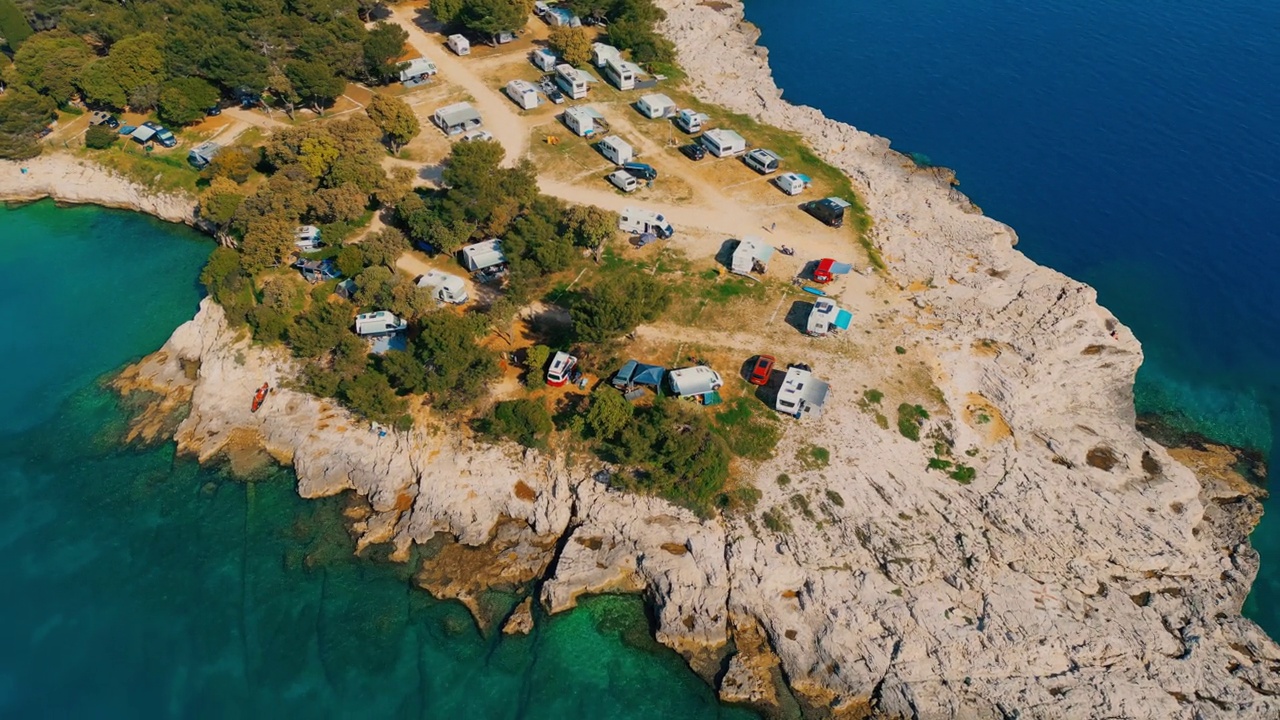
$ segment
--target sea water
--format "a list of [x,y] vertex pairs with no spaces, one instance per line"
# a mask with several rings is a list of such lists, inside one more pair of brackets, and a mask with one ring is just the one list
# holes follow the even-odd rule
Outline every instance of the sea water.
[[[1097,287],[1100,301],[1131,327],[1144,345],[1145,359],[1135,387],[1138,410],[1220,441],[1270,452],[1280,431],[1280,306],[1274,285],[1280,270],[1280,132],[1280,4],[1270,0],[1062,0],[945,2],[941,0],[746,0],[747,18],[760,27],[774,75],[786,98],[891,140],[895,148],[956,170],[962,189],[990,216],[1013,226],[1028,257]],[[1245,612],[1280,638],[1280,506],[1272,504],[1253,538],[1264,564]]]
[[0,363],[0,640],[0,717],[9,718],[654,718],[751,718],[751,714],[718,706],[712,692],[674,653],[656,644],[638,597],[588,598],[578,610],[539,621],[528,638],[480,633],[466,610],[456,603],[435,601],[411,584],[411,567],[355,557],[341,520],[342,498],[306,502],[296,495],[291,472],[273,469],[249,484],[176,455],[172,444],[142,449],[121,444],[129,415],[102,381],[124,363],[158,348],[173,329],[194,314],[199,298],[198,271],[213,246],[192,232],[138,215],[87,207],[64,209],[41,203],[0,211],[0,323],[5,332]]

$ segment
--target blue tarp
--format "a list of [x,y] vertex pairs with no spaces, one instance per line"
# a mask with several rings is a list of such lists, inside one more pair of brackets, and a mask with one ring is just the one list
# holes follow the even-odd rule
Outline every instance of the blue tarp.
[[838,313],[834,323],[835,327],[845,331],[849,328],[852,318],[851,312],[844,310],[840,310]]
[[644,364],[634,360],[629,360],[615,375],[613,382],[614,386],[643,385],[658,387],[661,383],[666,370],[662,367]]
[[848,263],[841,263],[837,262],[832,265],[831,270],[831,274],[847,274],[852,271],[852,264]]

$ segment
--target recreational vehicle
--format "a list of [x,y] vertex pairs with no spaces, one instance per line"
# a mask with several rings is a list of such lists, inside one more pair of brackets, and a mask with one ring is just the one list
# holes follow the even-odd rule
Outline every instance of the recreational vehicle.
[[795,196],[810,186],[811,180],[808,176],[796,173],[788,172],[780,175],[773,180],[778,188],[788,195]]
[[587,106],[577,106],[567,109],[562,115],[562,122],[575,134],[582,137],[589,137],[605,124],[598,112]]
[[639,189],[641,183],[639,179],[624,170],[618,170],[609,174],[606,179],[612,184],[620,190],[626,193],[630,193]]
[[700,365],[670,371],[667,376],[669,386],[674,395],[678,397],[699,397],[709,395],[719,390],[723,385],[723,381],[720,375],[710,367]]
[[604,157],[617,165],[622,165],[629,162],[633,159],[634,153],[632,148],[626,141],[615,135],[610,135],[599,142],[598,149]]
[[510,99],[514,102],[523,110],[528,110],[535,109],[539,103],[539,96],[537,88],[531,83],[526,81],[517,79],[509,82],[505,87],[505,92]]
[[649,94],[643,96],[636,102],[635,107],[640,114],[650,119],[657,119],[672,116],[676,111],[676,106],[673,100],[664,94]]
[[853,315],[849,312],[841,309],[829,298],[824,297],[816,300],[807,320],[806,329],[807,334],[816,337],[824,337],[836,330],[843,330],[848,329]]
[[763,175],[769,174],[777,170],[781,159],[778,155],[767,149],[754,149],[745,155],[743,161],[750,168]]
[[651,233],[662,239],[670,238],[674,233],[674,229],[667,221],[663,215],[652,211],[633,208],[626,208],[619,216],[619,229],[625,232],[636,235]]
[[619,90],[626,91],[635,89],[639,67],[620,58],[610,59],[606,62],[602,71],[605,78]]
[[437,301],[454,304],[466,303],[469,298],[463,279],[455,275],[436,270],[432,270],[417,279],[416,286],[430,289],[433,296]]
[[557,351],[551,360],[546,373],[546,384],[553,387],[560,387],[566,384],[578,362],[577,358],[563,351]]
[[622,60],[621,52],[615,47],[604,43],[596,42],[592,45],[591,63],[598,68],[602,68],[611,60]]
[[793,416],[798,419],[806,416],[819,417],[829,393],[829,384],[813,376],[810,371],[802,367],[793,366],[788,369],[775,401],[775,408],[778,412]]
[[497,239],[492,239],[464,247],[459,252],[460,263],[470,272],[481,272],[505,265],[507,261],[501,249],[501,241]]
[[758,237],[748,236],[740,240],[731,257],[730,270],[737,274],[746,275],[755,272],[763,274],[767,269],[767,265],[774,253],[774,247],[766,243]]
[[588,90],[588,78],[585,73],[567,64],[561,64],[555,67],[555,82],[570,99],[579,100],[586,97]]
[[452,34],[447,39],[446,44],[453,52],[459,56],[465,56],[470,54],[471,48],[469,40],[464,36],[460,34]]
[[726,129],[711,129],[702,134],[702,143],[710,153],[721,158],[733,156],[746,152],[746,141],[741,135],[734,131]]
[[211,141],[206,141],[190,150],[188,156],[188,162],[197,169],[202,169],[210,164],[212,160],[222,148],[219,144]]
[[688,109],[678,111],[674,118],[675,125],[683,131],[689,134],[695,134],[701,132],[709,119],[707,115]]
[[842,226],[845,208],[850,207],[850,203],[840,198],[834,197],[830,197],[820,200],[810,201],[802,204],[800,208],[828,226],[837,228]]
[[432,61],[423,57],[418,57],[407,61],[404,68],[399,71],[399,79],[402,83],[416,80],[420,80],[437,74],[438,70],[436,64]]
[[555,53],[547,49],[538,49],[531,52],[530,59],[533,65],[543,72],[551,72],[561,62]]
[[433,116],[433,122],[448,135],[456,135],[476,129],[482,125],[482,120],[479,112],[467,102],[460,102],[438,109]]
[[314,224],[295,227],[295,247],[302,252],[307,252],[315,250],[319,248],[321,244],[321,231]]
[[407,329],[408,323],[389,311],[383,310],[357,315],[355,322],[355,330],[358,335],[365,336],[373,336],[401,332]]

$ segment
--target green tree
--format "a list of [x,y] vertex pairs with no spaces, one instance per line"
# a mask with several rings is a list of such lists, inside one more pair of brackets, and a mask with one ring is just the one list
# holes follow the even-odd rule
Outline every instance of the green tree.
[[237,146],[224,148],[216,154],[202,172],[203,176],[210,179],[221,178],[228,179],[238,184],[242,184],[250,178],[258,161],[258,153],[256,149]]
[[88,128],[85,134],[85,146],[92,149],[105,149],[111,147],[116,141],[119,136],[118,133],[103,125],[96,125]]
[[591,289],[583,300],[570,309],[575,335],[581,342],[606,342],[631,331],[639,324],[656,319],[666,307],[670,299],[669,289],[649,276],[628,275],[617,282],[600,284]]
[[466,0],[432,0],[429,8],[438,21],[445,25],[453,24],[459,18],[466,4]]
[[297,61],[288,64],[285,69],[285,73],[299,97],[310,104],[318,114],[324,107],[332,104],[335,99],[341,95],[345,87],[345,82],[335,74],[330,67],[321,62]]
[[276,215],[269,215],[255,218],[249,221],[240,244],[244,266],[250,273],[255,274],[267,268],[287,264],[295,251],[294,238],[295,221]]
[[398,25],[379,21],[369,32],[363,43],[362,51],[365,68],[368,77],[375,82],[384,83],[397,79],[403,64],[396,61],[403,53],[409,34]]
[[389,424],[397,423],[407,410],[407,401],[397,396],[386,376],[375,370],[366,370],[349,379],[343,380],[339,386],[339,396],[350,409],[373,421]]
[[325,299],[314,300],[310,307],[298,317],[288,331],[287,336],[291,348],[296,356],[315,358],[323,356],[334,349],[344,336],[349,336],[352,319],[351,306],[344,301]]
[[397,229],[388,227],[366,236],[360,243],[364,256],[365,262],[370,265],[379,265],[393,270],[399,257],[410,249],[409,242],[403,233]]
[[36,135],[55,118],[56,105],[53,100],[26,86],[11,86],[5,94],[0,94],[0,158],[11,159],[27,159],[39,155],[42,147]]
[[463,11],[459,19],[464,26],[474,31],[492,37],[502,32],[513,32],[525,27],[530,9],[529,4],[522,0],[467,0]]
[[367,268],[354,278],[358,289],[354,298],[355,303],[365,310],[379,310],[388,309],[394,300],[393,293],[397,282],[397,278],[393,271],[380,265],[376,265]]
[[86,101],[92,105],[123,109],[128,103],[127,94],[116,77],[112,65],[106,57],[91,62],[82,69],[76,79],[76,83]]
[[635,410],[634,406],[616,389],[605,384],[600,384],[593,391],[585,419],[586,426],[596,438],[607,440],[614,437],[632,422]]
[[417,116],[405,102],[397,98],[376,93],[366,109],[368,116],[384,134],[394,154],[420,133],[421,129]]
[[361,216],[370,200],[365,193],[353,184],[348,183],[337,187],[320,189],[311,197],[310,210],[312,216],[322,223],[349,222]]
[[423,392],[425,380],[424,367],[409,351],[391,350],[376,358],[375,362],[378,368],[388,379],[393,387],[405,392],[412,393]]
[[539,344],[530,347],[526,350],[525,361],[525,365],[528,371],[529,381],[529,385],[535,385],[541,382],[541,376],[546,367],[551,355],[551,350],[548,346]]
[[228,244],[227,228],[230,225],[245,197],[239,185],[226,177],[216,176],[199,198],[198,211],[201,218],[213,224],[219,243]]
[[595,249],[617,234],[618,220],[618,213],[588,205],[570,205],[565,212],[565,222],[572,236],[574,245]]
[[416,176],[413,170],[407,167],[396,165],[384,174],[382,179],[375,188],[373,194],[374,199],[383,207],[395,207],[413,191],[413,182]]
[[13,51],[18,50],[24,41],[32,35],[33,31],[22,13],[12,0],[0,0],[0,39]]
[[593,37],[586,28],[580,27],[558,26],[551,30],[548,40],[550,48],[558,54],[564,62],[573,66],[583,66],[591,60]]
[[365,260],[364,254],[359,244],[349,244],[344,246],[339,250],[334,262],[337,269],[343,276],[353,278],[364,270],[368,265]]
[[206,111],[218,101],[220,94],[215,87],[203,79],[192,77],[183,77],[167,81],[161,88],[159,99],[159,113],[161,118],[167,122],[178,125],[185,125],[203,119]]
[[554,428],[550,415],[542,403],[535,400],[525,398],[511,401],[503,401],[496,404],[492,413],[485,424],[487,431],[491,434],[513,440],[527,447],[536,448],[546,448],[546,439]]
[[476,320],[458,315],[448,310],[440,310],[426,314],[419,322],[420,330],[412,345],[413,352],[425,369],[424,390],[432,394],[436,405],[440,410],[449,411],[463,407],[484,395],[489,381],[498,375],[499,370],[495,353],[477,345],[476,340],[482,327]]
[[74,79],[79,73],[94,57],[93,52],[83,40],[63,31],[53,31],[34,35],[25,41],[15,54],[13,60],[16,78],[60,104],[66,103],[75,92]]

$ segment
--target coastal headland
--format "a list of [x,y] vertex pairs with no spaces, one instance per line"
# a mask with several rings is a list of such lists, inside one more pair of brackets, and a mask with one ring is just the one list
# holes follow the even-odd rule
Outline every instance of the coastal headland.
[[[549,195],[618,211],[635,202],[663,211],[681,230],[669,246],[692,264],[687,279],[714,261],[725,239],[764,234],[796,248],[798,257],[777,259],[769,272],[802,271],[801,258],[839,256],[858,267],[831,291],[856,317],[850,331],[836,338],[807,338],[786,317],[805,295],[787,284],[765,285],[755,305],[639,325],[625,349],[634,354],[707,357],[726,374],[758,351],[809,364],[833,387],[821,419],[781,425],[781,441],[768,459],[737,460],[733,472],[760,491],[752,510],[699,515],[661,498],[617,490],[610,481],[621,468],[580,454],[491,442],[432,407],[417,408],[413,428],[381,433],[338,403],[294,389],[301,365],[280,347],[256,343],[211,299],[155,353],[116,379],[121,392],[147,391],[158,398],[134,423],[139,439],[176,438],[180,450],[207,462],[260,449],[295,469],[304,498],[352,492],[364,502],[350,517],[358,551],[389,543],[398,562],[443,532],[451,541],[420,568],[416,581],[437,596],[461,600],[487,625],[477,599],[488,588],[516,589],[558,613],[588,593],[641,592],[654,607],[657,640],[681,653],[724,699],[779,716],[965,718],[984,717],[1271,718],[1280,715],[1280,647],[1239,611],[1259,566],[1247,536],[1261,513],[1254,489],[1214,458],[1172,453],[1137,431],[1131,386],[1143,356],[1137,339],[1097,302],[1093,289],[1025,259],[1010,228],[980,214],[940,171],[919,168],[880,139],[783,100],[738,1],[662,0],[661,32],[677,47],[683,92],[733,115],[722,120],[797,133],[815,156],[846,175],[871,220],[863,232],[825,230],[768,188],[707,173],[637,201],[605,189],[591,167],[543,142],[552,114],[519,115],[493,82],[522,58],[450,56],[413,6],[393,6],[391,19],[440,64],[443,89],[470,95],[510,162],[528,156],[537,160],[539,187]],[[16,201],[42,197],[136,209],[173,221],[196,222],[194,198],[154,194],[134,181],[61,153],[21,163],[0,163],[0,197]],[[688,172],[673,148],[647,135],[626,105],[634,97],[598,98],[616,129],[636,138],[665,176]],[[276,388],[260,413],[247,400],[263,381]],[[516,397],[519,385],[506,377],[489,391],[496,398]],[[431,266],[408,254],[398,265],[410,273]],[[439,175],[423,172],[414,184],[438,187]],[[507,624],[527,628],[523,613]]]

